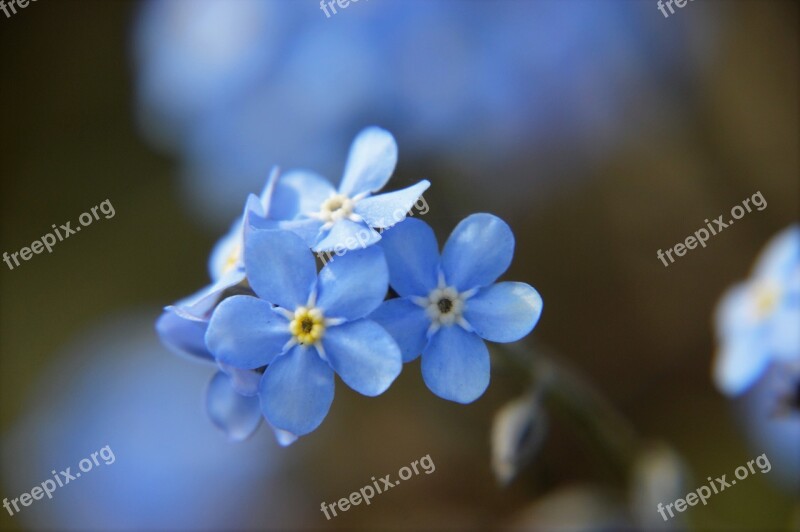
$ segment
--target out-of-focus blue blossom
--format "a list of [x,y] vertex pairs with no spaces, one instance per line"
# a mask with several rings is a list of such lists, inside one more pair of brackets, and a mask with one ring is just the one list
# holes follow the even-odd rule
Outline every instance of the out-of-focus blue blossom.
[[239,0],[227,3],[214,0],[195,0],[191,2],[149,0],[142,3],[135,45],[135,55],[139,73],[137,85],[141,119],[147,133],[158,135],[157,141],[177,144],[208,110],[233,101],[246,95],[252,87],[260,82],[275,59],[274,55],[284,26],[277,18],[279,4],[260,0]]
[[[384,124],[403,140],[404,150],[411,155],[446,157],[478,187],[490,186],[481,177],[486,169],[538,150],[544,152],[564,142],[579,141],[585,152],[603,153],[647,121],[647,105],[633,106],[628,94],[657,94],[659,83],[668,78],[672,87],[692,71],[691,61],[705,53],[713,36],[705,8],[697,8],[693,15],[665,24],[654,8],[638,2],[581,0],[463,2],[444,0],[387,0],[358,3],[328,19],[315,3],[244,0],[224,3],[210,0],[195,2],[152,0],[146,3],[134,31],[140,120],[150,138],[169,145],[183,157],[187,197],[201,205],[204,215],[228,208],[257,183],[264,170],[279,161],[286,166],[306,165],[330,176],[348,134],[365,121]],[[524,201],[519,193],[508,201]]]
[[384,229],[399,223],[430,184],[427,180],[398,191],[377,195],[371,195],[383,188],[390,178],[397,163],[397,144],[389,132],[375,126],[363,130],[354,140],[338,191],[334,189],[328,180],[310,171],[291,171],[282,176],[274,192],[274,206],[270,217],[280,221],[265,220],[259,223],[254,216],[254,224],[262,228],[290,230],[303,238],[308,246],[319,252],[344,249],[365,248],[379,241],[380,233],[373,228]]
[[383,393],[400,373],[402,365],[400,349],[392,338],[382,327],[365,317],[378,307],[386,295],[389,275],[383,251],[377,246],[351,252],[329,263],[317,274],[314,256],[300,237],[288,231],[254,230],[247,237],[245,244],[245,264],[249,285],[258,297],[238,295],[224,299],[214,310],[206,336],[207,347],[221,363],[247,370],[266,367],[259,383],[259,397],[263,414],[273,426],[300,436],[315,430],[326,416],[334,397],[334,371],[349,386],[361,394],[375,396]]
[[714,378],[718,387],[727,395],[737,395],[748,389],[763,373],[772,361],[791,362],[800,360],[800,226],[793,225],[777,235],[768,243],[755,265],[753,273],[749,280],[730,289],[721,300],[716,311],[716,329],[719,347],[714,366]]
[[449,237],[440,257],[437,240],[430,226],[419,220],[410,219],[385,234],[380,246],[384,249],[389,267],[391,286],[401,297],[386,301],[370,317],[386,328],[399,343],[405,363],[422,354],[422,373],[427,386],[439,397],[462,403],[469,403],[480,397],[488,386],[490,377],[489,353],[484,341],[513,342],[527,335],[537,323],[542,311],[542,299],[536,290],[525,283],[513,282],[494,283],[511,264],[515,245],[513,233],[505,222],[491,214],[474,214],[461,221]]
[[764,453],[768,456],[772,469],[767,477],[788,491],[800,494],[800,413],[800,359],[790,362],[773,360],[755,383],[737,400],[735,405],[738,412],[737,420],[744,430],[750,447],[757,453]]
[[[24,493],[52,476],[51,470],[77,469],[78,462],[108,444],[116,459],[109,466],[103,463],[53,492],[53,498],[40,500],[11,518],[23,529],[28,530],[262,530],[266,521],[275,528],[286,528],[291,508],[299,506],[302,495],[297,485],[281,485],[276,478],[286,466],[291,467],[291,455],[273,459],[279,448],[264,433],[236,446],[231,446],[202,415],[203,407],[199,392],[208,378],[208,368],[166,356],[152,333],[152,317],[126,314],[100,324],[52,359],[24,402],[26,409],[2,434],[2,490],[4,495]],[[220,511],[220,495],[236,493],[224,500],[225,511]],[[263,494],[278,491],[282,496],[264,499]]]

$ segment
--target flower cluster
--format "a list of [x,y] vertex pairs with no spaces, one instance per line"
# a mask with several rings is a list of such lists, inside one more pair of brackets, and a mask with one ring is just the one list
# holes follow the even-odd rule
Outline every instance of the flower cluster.
[[734,396],[746,392],[764,373],[773,361],[789,368],[800,364],[800,226],[793,225],[772,239],[763,251],[756,264],[751,279],[730,289],[719,303],[716,313],[716,326],[719,348],[714,368],[714,377],[719,388],[728,395]]
[[[422,373],[427,386],[439,397],[462,403],[473,402],[485,392],[490,378],[489,353],[484,341],[511,342],[526,336],[538,321],[543,304],[539,294],[526,283],[494,283],[511,263],[515,239],[508,225],[491,214],[474,214],[457,225],[440,255],[436,238],[427,223],[403,217],[428,186],[427,180],[395,192],[377,194],[392,176],[398,156],[395,140],[387,131],[371,126],[360,133],[354,141],[340,186],[335,190],[326,179],[307,171],[273,172],[260,197],[250,196],[241,217],[215,248],[210,260],[212,285],[166,309],[155,325],[163,342],[174,350],[213,362],[219,367],[208,388],[207,407],[211,419],[233,439],[249,437],[264,417],[284,446],[317,428],[329,412],[334,396],[334,374],[356,391],[369,397],[384,393],[401,372],[403,363],[422,355]],[[335,249],[345,251],[318,271],[314,253]],[[390,286],[400,297],[386,300]]]

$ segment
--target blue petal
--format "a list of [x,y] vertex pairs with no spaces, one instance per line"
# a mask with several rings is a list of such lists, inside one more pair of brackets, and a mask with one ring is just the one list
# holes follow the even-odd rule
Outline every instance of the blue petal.
[[769,341],[776,359],[789,362],[800,358],[800,306],[796,303],[792,305],[784,305],[776,311],[774,316],[770,319],[769,330]]
[[189,319],[176,313],[176,307],[167,307],[156,322],[156,330],[162,342],[174,353],[184,356],[188,354],[204,360],[213,360],[213,357],[206,347],[205,336],[208,323],[204,321]]
[[254,194],[250,193],[248,196],[245,203],[245,208],[242,219],[245,223],[243,225],[247,226],[246,222],[250,216],[256,216],[261,218],[265,218],[265,209],[260,198]]
[[343,177],[338,192],[351,197],[364,192],[374,192],[381,189],[390,178],[397,162],[397,146],[394,138],[388,131],[375,127],[368,127],[358,134],[351,147]]
[[229,233],[219,240],[212,251],[209,263],[209,268],[212,279],[218,282],[225,276],[233,272],[244,271],[243,249],[244,237],[250,226],[251,220],[265,219],[265,208],[260,198],[251,193],[247,198],[242,216],[233,223]]
[[215,283],[208,285],[194,294],[180,300],[170,307],[178,314],[192,320],[208,321],[210,315],[217,303],[222,291],[228,287],[221,284],[222,280]]
[[388,332],[378,324],[369,320],[358,320],[334,327],[326,331],[323,341],[326,356],[335,371],[347,385],[363,395],[374,396],[383,393],[400,374],[402,367],[402,357],[398,345]]
[[239,394],[246,396],[255,396],[258,392],[258,387],[262,374],[256,371],[240,369],[218,361],[219,368],[229,377],[232,388]]
[[433,336],[422,354],[422,376],[428,388],[439,397],[464,404],[472,402],[481,396],[488,386],[490,379],[490,361],[488,349],[482,339],[473,333],[467,332],[458,325],[441,327]]
[[739,395],[751,387],[764,372],[769,364],[770,358],[763,343],[756,337],[743,336],[729,341],[722,345],[717,354],[715,362],[713,375],[718,388],[724,393],[731,396]]
[[384,228],[389,228],[403,221],[418,199],[430,185],[430,181],[424,180],[412,186],[400,190],[366,198],[356,203],[354,212],[362,217],[371,227]]
[[221,371],[214,375],[207,390],[206,405],[207,412],[212,422],[226,434],[232,441],[242,441],[251,435],[258,427],[262,419],[258,397],[248,397],[238,394],[231,385],[229,377]]
[[277,442],[282,446],[287,446],[295,442],[299,437],[287,431],[273,427],[270,425],[272,429]]
[[495,342],[513,342],[527,335],[534,327],[541,316],[543,301],[538,292],[528,284],[516,282],[503,282],[482,289],[474,296],[466,301],[464,313],[465,318],[479,336],[487,340]]
[[352,251],[339,258],[332,258],[320,272],[318,280],[318,292],[317,306],[321,308],[326,317],[344,318],[350,321],[364,317],[376,309],[385,298],[388,290],[389,275],[383,251],[377,246],[361,250]]
[[514,251],[514,237],[510,228],[503,220],[490,214],[482,213],[471,215],[460,222],[449,237],[442,254],[442,266],[447,282],[461,291],[492,284],[510,265]]
[[247,276],[250,285],[257,295],[263,299],[284,308],[292,310],[306,304],[312,286],[316,279],[316,267],[313,255],[300,237],[287,231],[278,231],[256,230],[249,234],[245,244],[245,260]]
[[309,218],[290,220],[275,220],[257,219],[251,218],[251,226],[256,229],[275,230],[282,230],[291,232],[303,239],[309,248],[313,247],[320,237],[320,231],[323,225],[320,220]]
[[729,288],[717,304],[714,313],[714,320],[718,341],[724,342],[747,331],[755,331],[757,324],[751,306],[750,286],[744,283]]
[[335,189],[327,179],[313,172],[304,170],[294,170],[286,173],[281,176],[274,190],[270,207],[270,219],[289,220],[302,215],[306,215],[320,211],[322,203],[336,193]]
[[401,351],[404,362],[410,362],[419,356],[427,343],[427,331],[430,326],[431,322],[423,308],[404,298],[396,298],[384,302],[379,308],[368,317],[386,329],[396,341]]
[[263,211],[259,213],[261,217],[266,218],[273,217],[273,208],[272,206],[275,189],[280,179],[280,171],[278,167],[273,167],[263,190],[259,198]]
[[227,298],[216,308],[210,321],[206,335],[206,343],[208,348],[220,362],[242,369],[253,369],[269,364],[282,350],[291,337],[287,320],[273,311],[269,303],[254,297],[238,295]]
[[300,346],[296,346],[287,353],[277,358],[267,369],[261,382],[260,389],[261,406],[263,414],[273,426],[300,436],[315,430],[321,423],[329,411],[334,395],[334,382],[333,371],[329,365],[320,359],[315,350]]
[[415,219],[407,219],[402,223],[385,231],[382,235],[382,240],[380,245],[384,250],[389,268],[391,286],[400,296],[427,296],[430,291],[437,287],[437,274],[439,263],[438,243],[432,229],[425,222]]
[[241,259],[243,238],[242,219],[237,219],[227,234],[219,239],[212,250],[209,260],[209,273],[213,281],[221,279],[225,273],[240,266],[242,261]]
[[335,222],[328,232],[323,231],[318,242],[313,248],[315,252],[324,252],[335,251],[338,255],[346,250],[364,249],[378,242],[381,238],[379,233],[364,223],[357,223],[346,219]]

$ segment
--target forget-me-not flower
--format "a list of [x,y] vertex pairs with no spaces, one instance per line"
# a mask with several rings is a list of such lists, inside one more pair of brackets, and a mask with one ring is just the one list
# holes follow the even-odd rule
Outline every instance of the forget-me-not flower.
[[229,232],[217,242],[209,259],[209,271],[212,282],[198,292],[167,307],[156,323],[156,329],[163,343],[175,352],[182,355],[186,353],[205,359],[213,360],[205,345],[204,338],[208,320],[213,310],[224,292],[241,283],[245,278],[243,254],[245,233],[251,229],[249,221],[254,214],[261,219],[269,218],[273,192],[279,177],[279,170],[274,167],[260,196],[249,194],[242,216],[233,223]]
[[800,361],[800,225],[795,224],[775,236],[767,245],[755,265],[752,277],[747,281],[731,288],[721,300],[716,310],[716,329],[719,346],[714,366],[714,378],[721,391],[728,395],[739,395],[753,385],[773,361],[785,362]]
[[381,236],[374,228],[383,229],[399,223],[430,184],[427,180],[398,191],[376,195],[372,194],[382,189],[391,177],[397,162],[397,145],[390,132],[376,127],[369,127],[360,132],[352,144],[342,180],[337,190],[324,178],[312,172],[301,170],[291,171],[282,176],[275,190],[272,218],[279,221],[264,221],[259,227],[286,229],[302,237],[308,246],[319,252],[343,249],[365,248],[379,241]]
[[[212,283],[194,294],[166,308],[156,323],[156,330],[162,342],[174,352],[180,355],[190,355],[200,360],[217,363],[205,344],[205,335],[212,312],[221,299],[239,286],[246,279],[243,258],[244,236],[250,230],[249,221],[251,214],[264,218],[269,216],[272,194],[279,175],[278,170],[274,168],[260,197],[251,194],[248,198],[243,215],[233,223],[231,230],[216,245],[208,262]],[[220,370],[212,378],[207,391],[206,406],[208,414],[214,424],[233,440],[242,440],[253,434],[260,424],[261,418],[256,385],[260,374],[219,363]],[[288,445],[297,439],[295,435],[273,428],[276,438],[283,445]]]
[[317,274],[314,256],[302,238],[288,231],[254,230],[246,238],[244,259],[248,282],[257,297],[238,295],[226,298],[214,310],[206,335],[206,344],[219,362],[243,369],[265,369],[259,383],[259,395],[262,412],[271,425],[298,435],[304,435],[316,429],[327,414],[334,396],[334,371],[349,386],[361,394],[375,396],[383,393],[400,373],[403,360],[398,345],[386,330],[366,317],[382,303],[388,289],[389,273],[382,248],[375,246],[349,253],[328,264]]
[[[206,397],[206,409],[210,419],[220,429],[233,441],[241,441],[253,434],[258,428],[263,417],[261,411],[258,395],[258,383],[262,374],[255,371],[236,368],[220,363],[222,369],[213,375],[208,387]],[[287,431],[271,427],[277,441],[284,446],[288,445],[296,441],[297,436]]]
[[484,340],[496,342],[513,342],[527,335],[537,323],[542,311],[542,299],[536,290],[527,284],[516,282],[494,282],[510,266],[514,250],[514,236],[507,224],[495,216],[488,214],[474,214],[461,221],[450,236],[440,256],[436,238],[430,226],[420,220],[409,219],[385,234],[380,246],[385,252],[389,266],[391,286],[401,297],[384,302],[370,317],[385,327],[397,341],[406,362],[413,360],[421,353],[423,378],[429,389],[442,398],[468,404],[480,397],[488,386],[490,378],[490,358]]

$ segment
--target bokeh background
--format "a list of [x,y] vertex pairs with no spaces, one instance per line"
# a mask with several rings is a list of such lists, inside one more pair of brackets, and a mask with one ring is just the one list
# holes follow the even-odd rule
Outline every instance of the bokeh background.
[[[245,443],[229,444],[204,415],[204,391],[215,369],[172,356],[158,341],[151,326],[163,306],[207,284],[207,253],[237,215],[248,192],[258,192],[272,165],[311,168],[337,181],[353,136],[365,125],[379,124],[396,134],[401,158],[391,185],[397,189],[424,177],[432,181],[425,218],[442,240],[462,217],[472,212],[491,211],[508,221],[517,235],[517,254],[507,277],[533,284],[545,298],[544,316],[531,337],[578,373],[624,415],[644,441],[665,442],[682,458],[657,470],[657,479],[686,478],[687,492],[772,448],[769,433],[753,421],[747,398],[731,402],[715,389],[710,374],[715,346],[711,320],[717,300],[730,285],[746,278],[754,259],[771,236],[798,219],[798,6],[793,1],[696,0],[665,19],[652,0],[464,1],[360,0],[327,19],[314,0],[178,0],[167,2],[39,0],[8,19],[0,13],[0,251],[13,252],[108,198],[117,212],[12,271],[0,266],[0,496],[12,498],[108,444],[117,459],[11,517],[0,510],[0,527],[11,530],[482,529],[516,526],[548,528],[586,520],[592,529],[643,526],[631,501],[636,485],[608,475],[590,446],[554,415],[535,462],[507,487],[497,485],[490,466],[490,432],[495,412],[526,389],[524,374],[497,360],[488,393],[469,407],[443,402],[424,388],[418,362],[410,363],[386,395],[367,400],[337,382],[336,401],[321,428],[287,448],[278,447],[265,427]],[[679,527],[773,530],[798,526],[799,441],[783,435],[784,457],[772,456],[773,472],[754,476],[686,513]],[[327,522],[319,508],[429,453],[437,468]],[[665,269],[655,252],[670,247],[759,190],[768,204]]]

